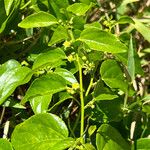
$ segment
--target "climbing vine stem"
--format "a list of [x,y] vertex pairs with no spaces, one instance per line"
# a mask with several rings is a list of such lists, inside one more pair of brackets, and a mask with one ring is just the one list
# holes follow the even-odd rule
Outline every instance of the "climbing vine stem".
[[79,70],[79,75],[80,89],[80,94],[81,108],[81,120],[80,133],[80,137],[82,137],[81,140],[82,143],[84,143],[83,135],[84,133],[84,102],[83,89],[83,85],[82,70],[82,66],[81,66],[78,54],[76,54],[77,61]]

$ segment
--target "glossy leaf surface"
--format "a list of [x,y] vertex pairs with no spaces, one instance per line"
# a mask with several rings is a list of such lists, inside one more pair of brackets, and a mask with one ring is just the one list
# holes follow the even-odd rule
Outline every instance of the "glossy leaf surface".
[[11,9],[12,3],[13,5],[14,0],[6,0],[4,1],[5,5],[5,10],[8,17],[9,14]]
[[73,144],[73,140],[72,138],[68,138],[68,130],[65,124],[60,118],[55,115],[51,114],[47,114],[46,113],[42,114],[39,114],[31,117],[22,123],[18,125],[17,125],[12,134],[11,140],[12,142],[13,147],[14,145],[15,150],[43,150],[41,149],[48,150],[53,149],[57,150],[61,150],[65,149],[69,147]]
[[97,28],[88,28],[81,32],[81,34],[79,40],[86,43],[91,49],[105,52],[114,53],[119,53],[126,52],[127,50],[126,46],[122,43],[112,34],[105,31],[103,31]]
[[19,27],[26,28],[40,27],[44,27],[56,24],[58,23],[56,18],[52,15],[46,12],[40,11],[40,12],[33,14],[25,18],[22,22],[18,24]]
[[130,150],[130,148],[128,144],[123,138],[117,130],[111,126],[107,124],[103,124],[103,126],[102,124],[98,130],[97,129],[96,141],[97,149],[100,150],[111,150],[109,149],[114,150]]
[[26,83],[31,79],[32,75],[32,70],[27,67],[21,67],[21,66],[17,61],[13,60],[10,60],[8,61],[4,64],[1,66],[0,67],[0,71],[1,69],[0,74],[1,74],[0,79],[0,104],[2,104],[6,99],[7,98],[11,95],[18,86]]
[[[13,3],[13,5],[13,7],[11,11],[10,10],[10,7],[12,7],[8,5],[11,5],[12,2],[8,3],[10,2],[8,1],[10,0],[6,0],[7,2],[4,1],[4,0],[0,0],[0,7],[1,5],[0,14],[0,33],[1,33],[6,29],[7,32],[7,26],[8,28],[11,27],[11,24],[15,23],[13,22],[15,17],[17,17],[16,12],[18,12],[18,11],[21,1],[17,0],[13,0],[14,5]],[[8,17],[6,13],[8,13]],[[9,11],[11,12],[9,13],[10,12]]]
[[59,48],[53,50],[49,50],[49,51],[45,53],[41,53],[36,59],[33,65],[32,69],[34,70],[42,68],[47,66],[51,68],[59,66],[61,63],[62,65],[62,59],[65,59],[66,57],[65,53],[64,52],[64,51]]
[[71,72],[66,69],[61,68],[57,68],[55,71],[55,73],[61,76],[67,81],[71,84],[76,83],[78,82],[75,77]]
[[49,73],[51,74],[48,74],[37,79],[33,81],[31,85],[27,91],[25,96],[23,100],[22,99],[22,103],[25,103],[27,101],[31,101],[33,98],[41,96],[49,95],[62,91],[66,89],[66,83],[65,79],[64,79],[60,76],[54,73]]
[[32,98],[32,101],[31,99],[30,104],[35,115],[36,114],[41,113],[45,113],[48,109],[49,103],[50,105],[52,95],[46,95],[42,96],[39,96]]

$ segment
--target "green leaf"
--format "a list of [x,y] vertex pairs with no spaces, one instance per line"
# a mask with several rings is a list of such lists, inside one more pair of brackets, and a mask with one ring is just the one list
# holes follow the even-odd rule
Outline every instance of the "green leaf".
[[11,70],[12,68],[12,70],[16,68],[20,67],[20,63],[17,61],[12,59],[8,61],[1,65],[0,66],[0,76],[5,72]]
[[115,100],[113,99],[118,98],[118,96],[113,94],[101,94],[93,99],[97,100],[95,101],[106,100]]
[[4,1],[6,14],[8,16],[11,10],[11,7],[14,1],[15,0],[6,0]]
[[50,43],[49,41],[48,46],[50,46],[57,43],[64,41],[62,40],[67,40],[68,38],[68,33],[66,28],[62,26],[58,26],[54,32],[52,37],[51,38]]
[[148,104],[146,104],[142,106],[142,111],[148,113],[146,114],[150,114],[150,105]]
[[7,140],[5,139],[0,138],[0,150],[13,150],[11,143]]
[[85,30],[87,28],[95,28],[102,29],[102,27],[100,23],[98,22],[92,22],[94,23],[86,24],[84,26]]
[[100,118],[98,117],[101,115],[102,115],[101,118],[102,121],[104,122],[108,121],[106,122],[117,122],[121,121],[123,117],[122,106],[122,99],[118,98],[111,100],[100,100],[95,102],[96,106],[95,111],[96,115],[95,117],[99,123]]
[[[65,8],[66,10],[66,6],[67,8],[69,4],[68,0],[63,0],[63,3],[62,0],[55,0],[55,2],[59,8]],[[51,3],[51,0],[50,1]]]
[[43,11],[47,11],[49,7],[48,8],[49,5],[47,0],[31,0],[32,6],[29,8],[31,8],[36,12]]
[[2,106],[7,107],[11,107],[19,109],[26,109],[26,107],[25,107],[19,103],[18,102],[18,101],[10,97],[11,98],[9,98],[4,102]]
[[5,27],[10,27],[12,30],[12,24],[11,24],[13,20],[14,22],[15,16],[17,19],[17,15],[15,14],[18,14],[18,10],[20,6],[21,1],[20,0],[12,1],[14,2],[13,7],[11,11],[7,17],[4,4],[4,0],[0,0],[0,7],[1,5],[0,14],[0,33],[1,33],[7,28]]
[[33,14],[27,17],[21,22],[18,24],[19,27],[26,28],[40,27],[44,27],[53,25],[58,23],[55,17],[52,15],[46,12],[40,11],[40,12]]
[[137,150],[150,150],[150,138],[141,138],[137,140]]
[[3,69],[1,70],[0,83],[0,104],[2,104],[14,91],[18,86],[26,83],[31,79],[32,75],[32,70],[27,67],[21,67],[21,65],[17,62],[14,60],[10,60],[8,61],[0,67]]
[[81,145],[85,148],[80,148],[83,150],[96,150],[94,146],[92,144],[88,143]]
[[94,133],[96,129],[96,125],[92,125],[88,128],[88,133],[90,137],[93,133]]
[[117,22],[117,23],[122,24],[130,23],[134,24],[134,23],[133,19],[127,16],[123,16],[121,17],[120,17],[118,21]]
[[150,28],[147,27],[137,19],[134,19],[135,24],[132,25],[136,28],[137,31],[141,33],[146,40],[150,42]]
[[58,66],[62,64],[62,59],[65,59],[66,57],[66,56],[63,50],[59,48],[53,50],[49,50],[49,51],[45,53],[41,53],[36,59],[33,65],[32,70],[35,70],[45,67],[49,66],[47,67],[53,68]]
[[39,96],[32,98],[32,101],[31,99],[30,104],[35,115],[36,114],[41,113],[45,113],[48,109],[48,107],[51,101],[52,95],[46,95],[42,96]]
[[67,7],[67,11],[71,12],[78,16],[86,15],[84,14],[92,7],[92,3],[89,5],[87,5],[83,3],[75,3]]
[[86,43],[91,49],[105,52],[114,53],[120,53],[125,52],[127,51],[127,47],[122,43],[112,34],[105,31],[103,31],[97,28],[88,28],[81,32],[81,34],[79,40]]
[[109,149],[114,150],[130,150],[130,148],[128,144],[123,138],[117,130],[111,126],[107,124],[102,124],[98,130],[97,129],[96,140],[97,149],[100,150],[111,150]]
[[62,91],[66,89],[66,81],[60,76],[54,73],[49,73],[51,74],[48,74],[39,78],[34,80],[31,85],[27,91],[25,96],[22,101],[22,103],[24,103],[28,101],[31,101],[33,98],[41,96],[50,95],[51,95],[58,92]]
[[0,26],[2,23],[5,19],[7,17],[5,9],[5,4],[4,0],[0,0],[1,9],[0,10],[0,18],[1,16],[0,21]]
[[60,92],[58,93],[59,101],[53,105],[52,106],[49,110],[50,111],[56,106],[61,104],[62,103],[66,100],[71,99],[73,99],[73,95],[72,97],[68,92],[64,91],[66,92],[62,91],[64,92]]
[[6,14],[4,2],[6,2],[4,0],[0,0],[0,7],[1,5],[0,14],[0,33],[1,33],[3,29],[1,28],[3,28],[3,24],[7,18],[7,15]]
[[135,64],[134,55],[134,51],[132,37],[131,35],[130,39],[130,43],[128,52],[128,56],[127,69],[132,81],[135,79]]
[[119,16],[123,15],[127,12],[128,12],[129,9],[128,9],[127,5],[131,3],[139,1],[140,0],[122,0],[124,1],[120,1],[120,5],[117,9],[117,16]]
[[92,2],[94,3],[98,3],[97,2],[96,0],[79,0],[79,1],[88,5]]
[[[135,73],[138,74],[142,75],[143,76],[144,75],[143,68],[142,70],[140,59],[136,51],[134,51],[134,61],[136,62],[135,65]],[[113,54],[116,56],[117,60],[121,61],[126,67],[128,64],[128,53],[121,53],[119,54],[118,52],[117,54]]]
[[143,101],[147,102],[150,101],[150,94],[147,94],[147,96],[146,94],[142,100]]
[[78,82],[75,77],[71,72],[66,69],[60,68],[56,68],[55,73],[59,75],[65,79],[67,81],[68,81],[69,84],[77,83]]
[[107,59],[109,60],[104,61],[101,66],[100,71],[101,76],[103,81],[111,88],[118,88],[125,92],[126,92],[128,86],[122,71],[120,67],[116,61],[115,60],[111,60]]
[[12,134],[11,141],[13,146],[15,150],[63,150],[69,147],[74,143],[73,139],[68,137],[68,130],[65,124],[60,118],[53,114],[49,114],[43,113],[45,114],[38,114],[31,117],[22,123],[16,126]]
[[58,19],[62,20],[66,19],[66,16],[63,14],[66,13],[66,9],[68,6],[69,5],[68,0],[63,0],[63,2],[60,0],[49,0],[49,9],[51,13],[55,15]]
[[[74,16],[72,20],[72,22],[73,28],[76,30],[73,30],[74,36],[75,38],[78,37],[79,37],[81,32],[84,28],[84,26],[86,23],[86,21],[83,16]],[[79,33],[79,35],[77,36],[77,33]]]
[[147,53],[149,53],[150,55],[150,48],[145,48],[147,49],[142,50],[142,52]]

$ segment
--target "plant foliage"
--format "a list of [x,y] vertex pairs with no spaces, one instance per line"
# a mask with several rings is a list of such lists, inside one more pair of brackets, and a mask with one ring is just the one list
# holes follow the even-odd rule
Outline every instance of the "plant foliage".
[[99,0],[0,0],[0,85],[0,108],[1,112],[0,119],[1,132],[0,145],[0,150],[101,150],[146,150],[150,149],[150,84],[150,78],[149,74],[150,70],[149,56],[150,52],[150,4],[149,0],[145,1],[131,0],[106,0],[108,1]]

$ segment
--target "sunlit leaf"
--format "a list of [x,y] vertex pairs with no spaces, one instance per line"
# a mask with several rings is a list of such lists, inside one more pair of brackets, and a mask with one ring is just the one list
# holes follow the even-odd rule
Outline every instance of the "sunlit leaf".
[[43,113],[45,114],[41,114],[35,115],[31,117],[22,123],[16,126],[12,134],[11,141],[13,146],[15,150],[59,150],[63,150],[69,147],[74,143],[73,139],[68,137],[68,130],[65,124],[60,118],[55,115],[51,114],[49,114]]
[[92,4],[91,5],[87,5],[83,3],[75,3],[67,7],[67,11],[71,12],[77,15],[78,16],[85,15],[86,12],[91,8]]
[[60,68],[56,68],[55,73],[61,76],[65,79],[67,79],[65,80],[72,84],[75,83],[77,83],[78,82],[75,77],[71,72],[66,69]]
[[100,150],[111,150],[109,149],[114,150],[130,150],[130,148],[128,144],[123,138],[117,130],[111,126],[107,124],[102,124],[98,130],[97,129],[96,141],[97,149]]
[[122,24],[130,23],[134,24],[134,23],[133,19],[128,16],[123,16],[120,18],[119,19],[117,22],[117,23]]
[[116,98],[118,98],[118,96],[117,95],[109,94],[101,94],[93,99],[97,100],[95,101],[104,100],[112,100]]
[[33,81],[31,85],[27,91],[25,96],[23,100],[22,99],[22,103],[25,103],[27,101],[31,101],[33,98],[41,96],[51,95],[58,92],[62,91],[66,89],[66,83],[65,79],[64,79],[60,76],[54,73],[49,73],[51,74],[48,74],[37,79]]
[[4,64],[1,67],[2,70],[0,72],[1,73],[0,80],[0,104],[2,104],[14,91],[18,86],[26,83],[31,79],[32,75],[32,70],[27,67],[23,67],[19,64],[18,63],[18,62],[14,60],[10,60],[8,61]]
[[147,27],[137,19],[134,19],[135,24],[132,25],[136,28],[136,29],[139,33],[140,32],[145,39],[150,42],[150,28]]
[[[21,2],[20,0],[15,0],[15,1],[13,0],[13,3],[14,3],[13,6],[12,10],[10,12],[10,8],[8,8],[12,6],[9,6],[13,4],[7,4],[10,2],[8,2],[8,3],[4,1],[4,0],[0,0],[0,7],[1,5],[0,14],[0,33],[1,33],[7,28],[5,27],[10,27],[12,22],[13,20],[14,22],[14,18],[17,17],[16,12],[18,12],[19,7]],[[8,17],[6,13],[10,13],[8,15]],[[7,1],[9,1],[10,0],[5,0]],[[3,3],[5,2],[5,4]],[[6,9],[8,10],[5,10]]]
[[98,22],[92,22],[94,23],[86,24],[84,25],[85,29],[88,28],[95,28],[102,29],[102,27],[100,23]]
[[4,2],[5,6],[5,10],[7,15],[8,16],[11,10],[11,7],[14,1],[15,0],[5,0]]
[[105,31],[103,31],[97,28],[88,28],[81,32],[81,34],[79,40],[86,43],[91,49],[105,52],[114,53],[120,53],[125,52],[127,51],[127,47],[122,43],[112,34]]
[[49,105],[51,101],[52,95],[46,95],[42,96],[38,96],[31,99],[30,104],[34,113],[36,114],[41,113],[47,112],[48,108]]
[[93,133],[94,133],[96,129],[96,125],[92,125],[88,128],[88,133],[90,137]]
[[68,32],[66,28],[62,26],[58,26],[54,32],[52,37],[51,38],[50,42],[47,44],[50,46],[57,43],[64,41],[62,40],[67,40],[68,38]]
[[40,27],[44,27],[53,25],[58,23],[56,18],[52,15],[46,12],[40,11],[40,12],[33,14],[27,17],[21,22],[18,24],[19,27],[26,28]]
[[137,140],[137,145],[136,150],[149,150],[150,148],[150,138],[141,138]]
[[0,150],[13,150],[11,143],[7,140],[5,139],[0,138]]
[[63,50],[59,48],[52,50],[47,51],[49,52],[42,53],[36,58],[34,63],[32,69],[33,70],[39,69],[45,67],[49,67],[51,68],[56,67],[62,64],[62,59],[65,59],[66,57],[66,56]]

